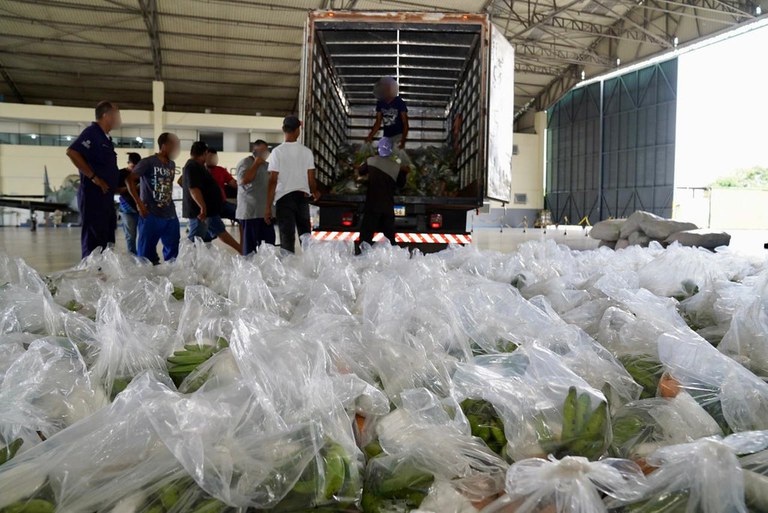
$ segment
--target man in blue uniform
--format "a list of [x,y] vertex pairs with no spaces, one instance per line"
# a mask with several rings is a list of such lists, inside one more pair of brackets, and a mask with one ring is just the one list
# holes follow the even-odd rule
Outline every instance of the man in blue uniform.
[[105,248],[110,244],[114,244],[117,218],[114,200],[114,195],[118,189],[119,173],[116,154],[113,143],[109,135],[110,131],[120,127],[121,123],[120,111],[117,105],[107,101],[102,101],[96,106],[95,113],[96,121],[82,131],[79,137],[68,148],[66,154],[78,169],[80,174],[80,186],[78,192],[78,204],[82,222],[81,240],[82,258],[86,257],[98,247]]

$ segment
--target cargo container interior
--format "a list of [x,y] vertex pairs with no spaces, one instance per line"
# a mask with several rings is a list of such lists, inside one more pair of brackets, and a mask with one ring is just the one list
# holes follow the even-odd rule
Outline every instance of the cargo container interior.
[[391,76],[398,81],[400,94],[409,107],[409,124],[408,147],[450,144],[457,150],[457,168],[460,175],[460,196],[477,198],[484,179],[483,141],[486,128],[482,114],[484,65],[483,61],[486,24],[480,23],[397,23],[377,21],[316,21],[311,26],[313,44],[310,56],[305,54],[307,70],[311,74],[306,86],[304,107],[306,119],[304,142],[314,151],[319,182],[327,186],[334,182],[338,148],[344,144],[359,144],[364,142],[375,120],[374,84],[382,77]]

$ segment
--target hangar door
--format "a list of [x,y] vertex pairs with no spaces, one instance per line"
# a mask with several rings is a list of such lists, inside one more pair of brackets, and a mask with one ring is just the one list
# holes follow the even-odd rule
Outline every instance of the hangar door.
[[611,217],[623,217],[641,209],[666,217],[671,217],[673,200],[677,72],[676,58],[571,91],[548,111],[547,184],[546,201],[555,221],[576,223],[585,217],[592,223]]

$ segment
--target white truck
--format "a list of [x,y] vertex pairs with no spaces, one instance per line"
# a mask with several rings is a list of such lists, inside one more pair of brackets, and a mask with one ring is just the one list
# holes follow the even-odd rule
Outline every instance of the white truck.
[[319,202],[319,219],[312,236],[322,240],[357,240],[365,196],[361,193],[340,191],[333,186],[341,179],[340,152],[364,143],[375,120],[374,84],[386,75],[398,80],[400,95],[408,105],[410,124],[407,151],[422,151],[428,146],[445,149],[451,154],[451,189],[432,187],[429,193],[411,191],[395,197],[397,242],[430,251],[440,249],[450,243],[468,244],[472,236],[467,231],[467,212],[481,207],[489,200],[509,203],[513,144],[514,92],[514,49],[486,14],[391,12],[317,11],[310,13],[306,27],[301,71],[300,116],[304,120],[303,141],[314,153],[318,180],[323,195]]

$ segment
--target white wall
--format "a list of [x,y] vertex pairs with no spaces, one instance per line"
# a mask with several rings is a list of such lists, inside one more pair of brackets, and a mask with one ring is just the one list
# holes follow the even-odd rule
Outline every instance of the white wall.
[[[182,150],[176,164],[181,168],[187,160],[190,146],[198,137],[198,130],[220,131],[224,133],[224,151],[219,153],[220,165],[232,169],[248,153],[249,140],[261,138],[271,142],[278,142],[282,140],[281,125],[282,119],[268,116],[246,116],[168,112],[163,112],[164,130],[177,133],[182,143]],[[65,155],[66,147],[46,146],[0,145],[0,194],[43,194],[43,173],[47,166],[51,187],[58,188],[66,176],[78,172]],[[53,106],[0,103],[0,132],[31,134],[56,134],[76,136],[93,119],[93,110],[89,109]],[[111,133],[117,137],[140,137],[150,140],[154,139],[152,118],[153,112],[122,110],[123,127]],[[119,167],[126,165],[128,152],[134,151],[145,157],[152,153],[151,149],[117,148]]]
[[539,149],[539,134],[528,134],[514,133],[514,143],[518,149],[518,154],[513,156],[512,163],[512,172],[511,193],[514,202],[514,195],[523,193],[527,195],[527,204],[509,204],[507,208],[530,209],[544,209],[544,191],[543,184],[544,168],[543,155]]

